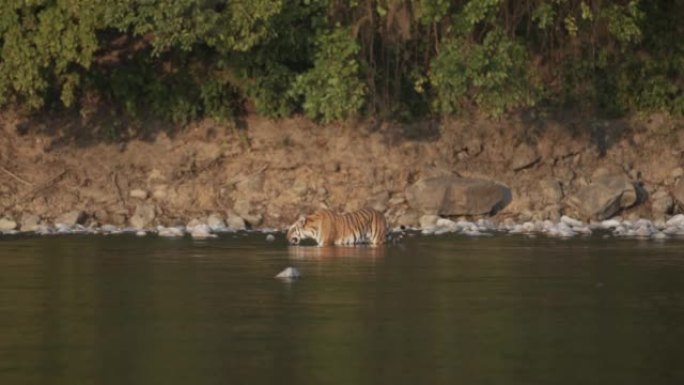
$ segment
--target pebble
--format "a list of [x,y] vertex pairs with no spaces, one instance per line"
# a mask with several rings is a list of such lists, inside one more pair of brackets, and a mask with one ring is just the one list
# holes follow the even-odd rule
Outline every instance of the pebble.
[[275,236],[272,234],[268,234],[266,237],[266,241],[268,242],[272,242],[275,241]]

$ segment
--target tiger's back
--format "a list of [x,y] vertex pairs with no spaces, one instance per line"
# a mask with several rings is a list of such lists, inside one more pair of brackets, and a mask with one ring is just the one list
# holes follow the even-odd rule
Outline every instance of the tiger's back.
[[287,236],[289,242],[297,244],[301,239],[312,238],[316,240],[319,246],[367,244],[376,245],[385,244],[387,237],[387,223],[383,214],[373,209],[365,208],[351,213],[339,214],[329,210],[320,210],[295,223],[289,230]]

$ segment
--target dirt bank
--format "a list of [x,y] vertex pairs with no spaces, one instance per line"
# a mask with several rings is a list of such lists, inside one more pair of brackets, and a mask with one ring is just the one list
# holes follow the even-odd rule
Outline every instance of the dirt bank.
[[105,140],[95,134],[82,141],[77,133],[46,124],[23,120],[5,112],[0,131],[0,214],[20,222],[23,215],[35,214],[43,221],[53,222],[68,211],[83,211],[85,223],[146,226],[184,224],[194,218],[204,218],[213,213],[226,218],[242,218],[255,227],[281,227],[293,221],[300,213],[324,206],[345,212],[368,205],[381,209],[392,223],[417,224],[422,213],[411,207],[405,196],[405,189],[422,178],[451,174],[493,180],[511,187],[513,200],[494,219],[558,219],[562,213],[588,220],[589,214],[577,207],[577,196],[599,176],[623,176],[636,185],[640,196],[631,204],[620,208],[615,214],[659,219],[677,212],[677,183],[684,174],[684,123],[662,115],[610,121],[570,116],[527,116],[501,121],[477,119],[407,125],[367,123],[347,126],[319,126],[303,119],[269,120],[252,117],[239,130],[229,123],[199,122],[176,132],[146,130],[145,135],[131,135],[134,139]]

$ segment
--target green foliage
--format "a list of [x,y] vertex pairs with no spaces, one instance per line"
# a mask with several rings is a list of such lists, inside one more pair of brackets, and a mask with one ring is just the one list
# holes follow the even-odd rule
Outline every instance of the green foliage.
[[485,112],[497,117],[509,109],[534,105],[534,88],[527,80],[527,60],[525,47],[507,38],[498,29],[488,33],[481,44],[470,44],[463,39],[454,39],[448,42],[441,54],[434,59],[430,75],[430,81],[437,94],[436,103],[439,111],[449,114],[456,113],[472,101]]
[[299,112],[324,122],[342,120],[362,112],[384,118],[411,119],[425,114],[448,115],[475,108],[494,116],[538,103],[581,106],[611,115],[645,111],[684,112],[684,26],[681,22],[684,2],[633,0],[533,0],[522,2],[495,0],[382,0],[265,0],[243,1],[194,0],[6,0],[0,10],[0,105],[14,104],[34,110],[60,107],[91,109],[86,100],[99,100],[108,107],[137,117],[154,115],[181,123],[205,116],[224,119],[249,111],[276,118]]
[[366,89],[360,78],[360,67],[356,56],[359,51],[359,46],[346,29],[338,28],[329,33],[322,35],[317,42],[314,65],[310,70],[298,76],[294,84],[293,93],[297,95],[304,95],[303,110],[308,117],[326,122],[345,119],[357,113],[363,105]]

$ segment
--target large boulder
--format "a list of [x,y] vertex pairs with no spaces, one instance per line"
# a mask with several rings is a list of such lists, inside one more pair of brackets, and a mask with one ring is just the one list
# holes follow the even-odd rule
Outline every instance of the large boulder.
[[407,188],[405,193],[407,201],[411,207],[426,214],[434,214],[448,216],[493,214],[500,210],[510,203],[512,195],[510,190],[507,186],[487,180],[472,178],[464,178],[456,176],[439,176],[430,178],[422,179]]
[[569,201],[586,217],[603,220],[611,217],[623,209],[628,208],[636,204],[638,200],[637,190],[632,182],[625,176],[620,175],[614,176],[607,175],[596,178],[592,183],[580,189]]

